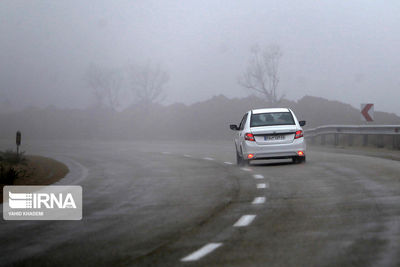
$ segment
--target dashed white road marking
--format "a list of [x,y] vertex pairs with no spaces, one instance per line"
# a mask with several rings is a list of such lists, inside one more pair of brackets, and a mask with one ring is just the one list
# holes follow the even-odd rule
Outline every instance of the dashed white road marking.
[[171,154],[171,152],[162,152],[162,154]]
[[252,176],[256,179],[264,179],[264,176],[260,174],[255,174]]
[[269,184],[267,183],[260,183],[258,184],[257,185],[257,189],[262,189],[269,188]]
[[261,204],[265,203],[266,199],[265,197],[257,197],[253,200],[252,204]]
[[191,158],[193,156],[186,154],[184,154],[184,157]]
[[241,167],[241,170],[251,172],[249,171],[253,171],[251,169],[243,167],[242,169]]
[[252,223],[253,220],[255,219],[256,215],[244,215],[232,226],[237,227],[243,227],[247,226]]
[[215,159],[210,157],[209,157],[205,157],[202,159],[206,160],[210,160],[210,161]]
[[234,164],[231,162],[224,162],[224,164],[230,165]]
[[210,243],[206,245],[205,245],[201,248],[185,257],[180,260],[184,262],[191,261],[196,261],[210,253],[222,245],[222,243]]

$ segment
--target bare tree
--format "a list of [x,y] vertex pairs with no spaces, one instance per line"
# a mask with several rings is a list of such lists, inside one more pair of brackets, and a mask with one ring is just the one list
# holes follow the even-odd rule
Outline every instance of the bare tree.
[[238,79],[239,84],[246,89],[254,91],[264,96],[269,103],[273,105],[279,103],[284,97],[284,95],[278,96],[279,74],[279,64],[282,54],[280,47],[276,45],[270,45],[261,50],[258,46],[252,47],[249,63],[246,70]]
[[164,87],[169,80],[169,76],[167,72],[158,66],[153,66],[149,63],[143,66],[133,66],[129,68],[130,83],[130,87],[136,98],[136,100],[146,106],[148,106],[154,103],[161,101],[165,98]]
[[117,70],[101,68],[91,65],[87,70],[85,79],[88,85],[91,89],[96,101],[96,105],[102,107],[108,107],[115,110],[120,106],[120,100],[122,88],[122,84],[123,78],[122,73]]

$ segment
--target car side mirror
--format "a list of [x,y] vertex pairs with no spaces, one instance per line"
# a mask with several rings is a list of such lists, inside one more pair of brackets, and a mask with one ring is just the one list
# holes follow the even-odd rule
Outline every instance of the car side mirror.
[[234,124],[231,124],[230,127],[231,130],[239,130],[238,126]]
[[301,126],[305,126],[306,125],[306,121],[299,121],[299,125]]

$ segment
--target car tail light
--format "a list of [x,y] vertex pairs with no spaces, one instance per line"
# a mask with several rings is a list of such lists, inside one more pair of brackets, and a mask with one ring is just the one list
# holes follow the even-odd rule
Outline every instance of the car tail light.
[[295,135],[295,139],[297,139],[303,137],[303,131],[299,130],[300,131],[296,131]]
[[251,133],[246,133],[245,136],[245,140],[250,141],[255,141],[254,135]]
[[248,157],[246,158],[250,159],[254,158],[254,154],[248,154]]
[[303,151],[299,151],[297,152],[298,156],[304,156],[304,152]]

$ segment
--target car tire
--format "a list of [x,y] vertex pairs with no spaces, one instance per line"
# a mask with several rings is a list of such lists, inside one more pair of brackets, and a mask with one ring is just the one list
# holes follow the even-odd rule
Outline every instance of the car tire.
[[243,156],[239,157],[241,158],[241,164],[239,165],[244,166],[248,166],[250,161],[250,160],[244,158],[243,155],[242,149],[241,151],[241,155]]
[[238,166],[242,165],[242,162],[243,160],[240,156],[237,150],[236,151],[236,159],[237,165],[240,165]]
[[292,158],[294,164],[299,164],[304,163],[306,162],[306,158],[305,156],[301,157],[297,156]]
[[248,166],[250,162],[251,161],[242,159],[242,166]]
[[240,153],[236,150],[237,165],[240,166],[245,166],[249,165],[249,160],[242,158],[244,157],[239,154],[242,154],[243,156],[243,153]]

